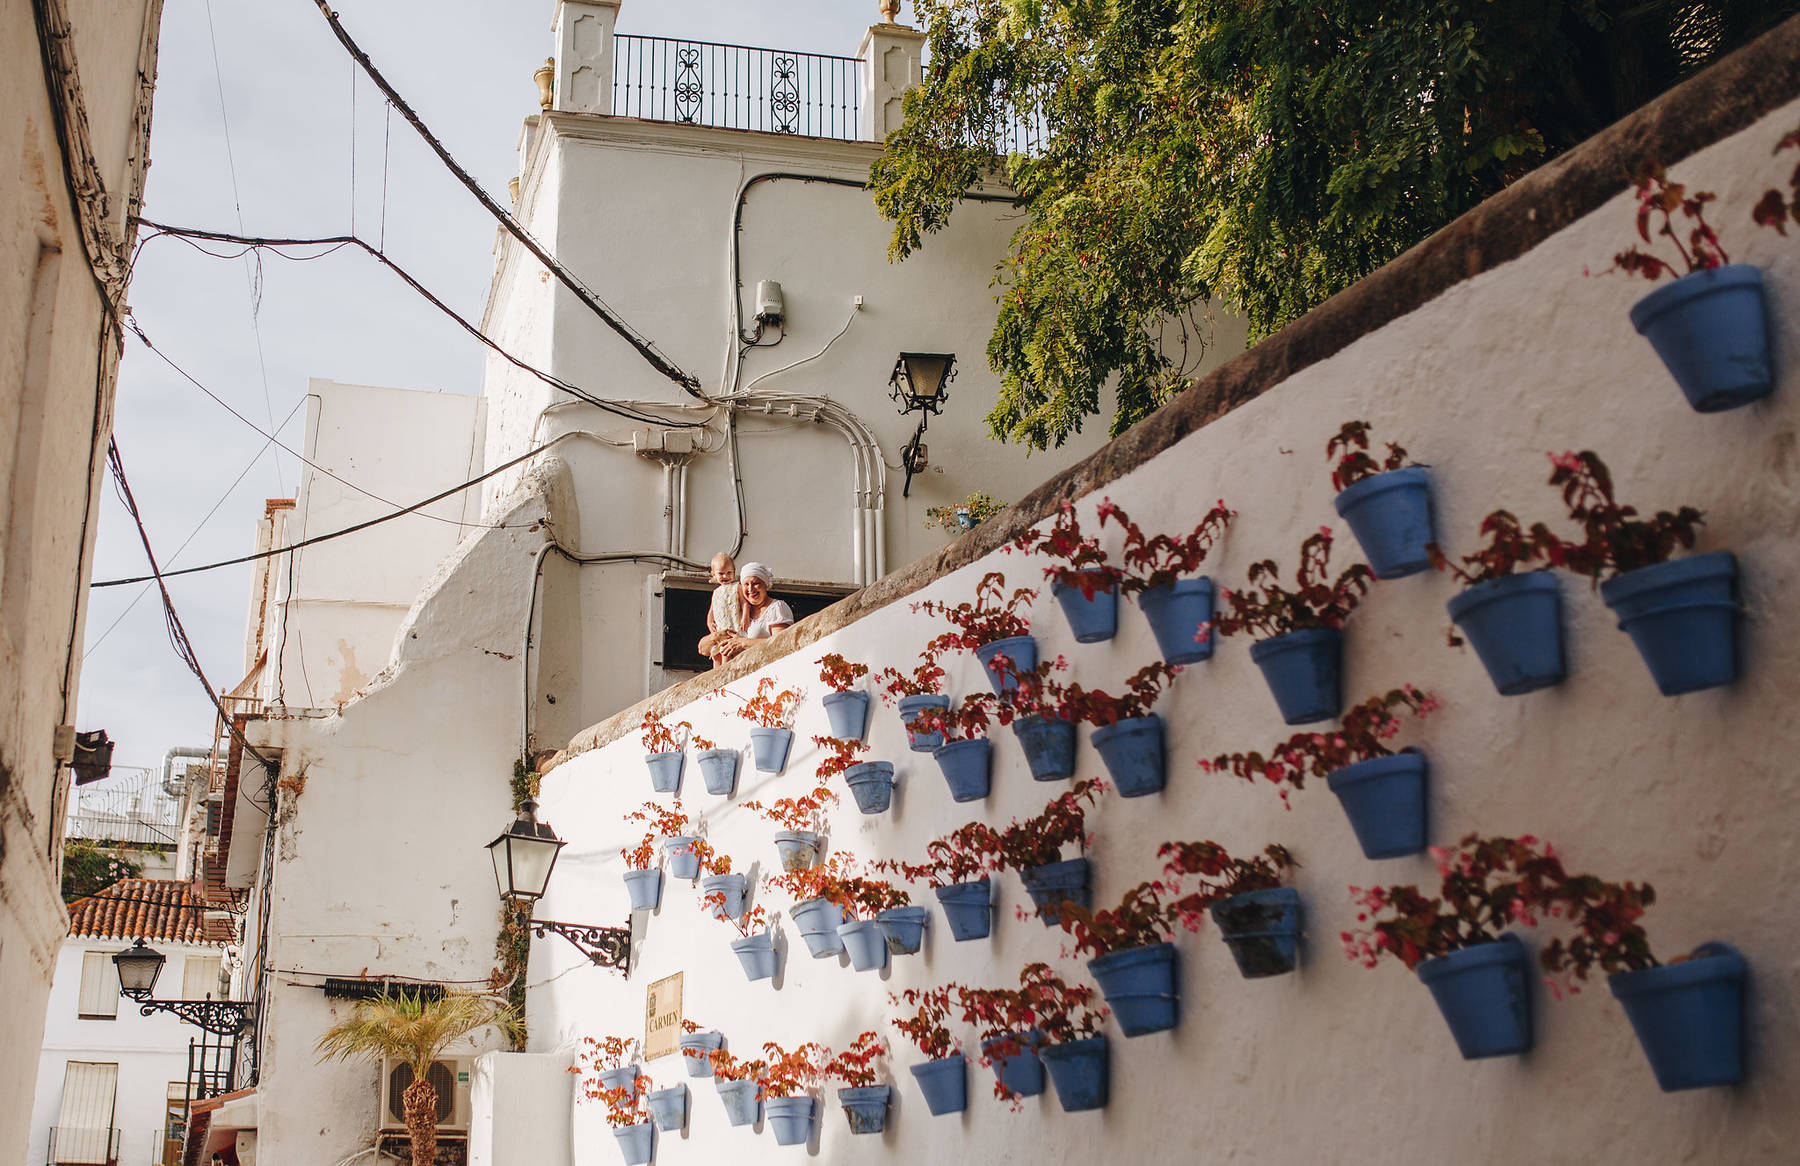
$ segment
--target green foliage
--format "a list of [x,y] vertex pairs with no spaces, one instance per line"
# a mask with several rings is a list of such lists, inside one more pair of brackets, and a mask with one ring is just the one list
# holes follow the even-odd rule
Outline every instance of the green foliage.
[[142,863],[131,860],[120,847],[104,847],[88,839],[71,837],[64,842],[61,896],[65,904],[92,894],[122,879],[140,877],[143,869]]
[[463,993],[450,993],[432,1001],[403,991],[358,1001],[352,1016],[329,1027],[315,1044],[320,1060],[353,1059],[379,1062],[384,1058],[411,1065],[417,1077],[424,1078],[432,1064],[453,1041],[475,1030],[492,1025],[510,1036],[521,1032],[519,1016],[509,1007],[499,1006],[484,997]]
[[[1063,443],[1115,388],[1114,435],[1166,402],[1194,373],[1209,335],[1204,316],[1214,302],[1244,316],[1258,340],[1379,267],[1492,193],[1800,7],[1800,0],[1406,0],[916,0],[917,19],[928,32],[931,70],[870,175],[878,209],[895,224],[890,255],[901,260],[943,225],[970,188],[999,169],[1029,211],[995,277],[1000,312],[987,352],[1003,391],[988,420],[994,436],[1040,449]],[[1018,110],[1035,111],[1042,148],[996,159],[999,132]]]
[[1008,504],[998,500],[982,491],[974,491],[959,502],[940,506],[931,507],[926,510],[925,529],[939,528],[958,535],[970,530],[1006,508]]
[[514,813],[522,812],[524,802],[528,799],[535,799],[538,795],[541,778],[525,758],[515,761],[510,785]]

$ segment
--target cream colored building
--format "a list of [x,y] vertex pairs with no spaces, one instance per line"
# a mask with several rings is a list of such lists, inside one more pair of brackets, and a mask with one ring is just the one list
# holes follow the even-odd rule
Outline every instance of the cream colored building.
[[8,1003],[0,1020],[0,1161],[23,1161],[47,995],[68,922],[57,891],[69,754],[97,500],[111,427],[119,340],[114,316],[125,295],[122,250],[126,219],[136,209],[145,174],[161,0],[19,0],[0,9],[0,998]]

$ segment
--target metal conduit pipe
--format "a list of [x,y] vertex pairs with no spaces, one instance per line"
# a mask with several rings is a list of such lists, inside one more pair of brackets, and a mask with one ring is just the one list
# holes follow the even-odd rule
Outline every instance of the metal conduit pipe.
[[174,786],[174,765],[177,758],[194,759],[210,759],[212,752],[211,747],[175,747],[169,749],[165,754],[163,762],[163,772],[161,786],[165,793],[174,798],[181,798],[186,790],[177,790]]

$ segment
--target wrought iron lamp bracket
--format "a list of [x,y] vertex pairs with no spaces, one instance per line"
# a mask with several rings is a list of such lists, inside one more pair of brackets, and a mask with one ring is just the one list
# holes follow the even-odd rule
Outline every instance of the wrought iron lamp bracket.
[[252,1024],[253,1003],[237,1001],[191,1000],[162,1001],[140,997],[132,997],[140,1006],[140,1015],[150,1016],[160,1011],[172,1013],[184,1022],[221,1037],[237,1036]]
[[530,918],[527,924],[536,937],[543,938],[549,933],[555,933],[571,943],[596,966],[604,968],[617,968],[628,977],[630,969],[631,943],[632,934],[629,926],[622,927],[580,924]]

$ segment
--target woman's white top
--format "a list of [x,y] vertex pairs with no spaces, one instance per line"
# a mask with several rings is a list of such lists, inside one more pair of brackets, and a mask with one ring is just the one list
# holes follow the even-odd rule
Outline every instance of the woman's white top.
[[746,638],[758,639],[770,637],[774,627],[792,624],[795,620],[791,608],[785,602],[772,598],[759,614],[755,616],[741,634]]

